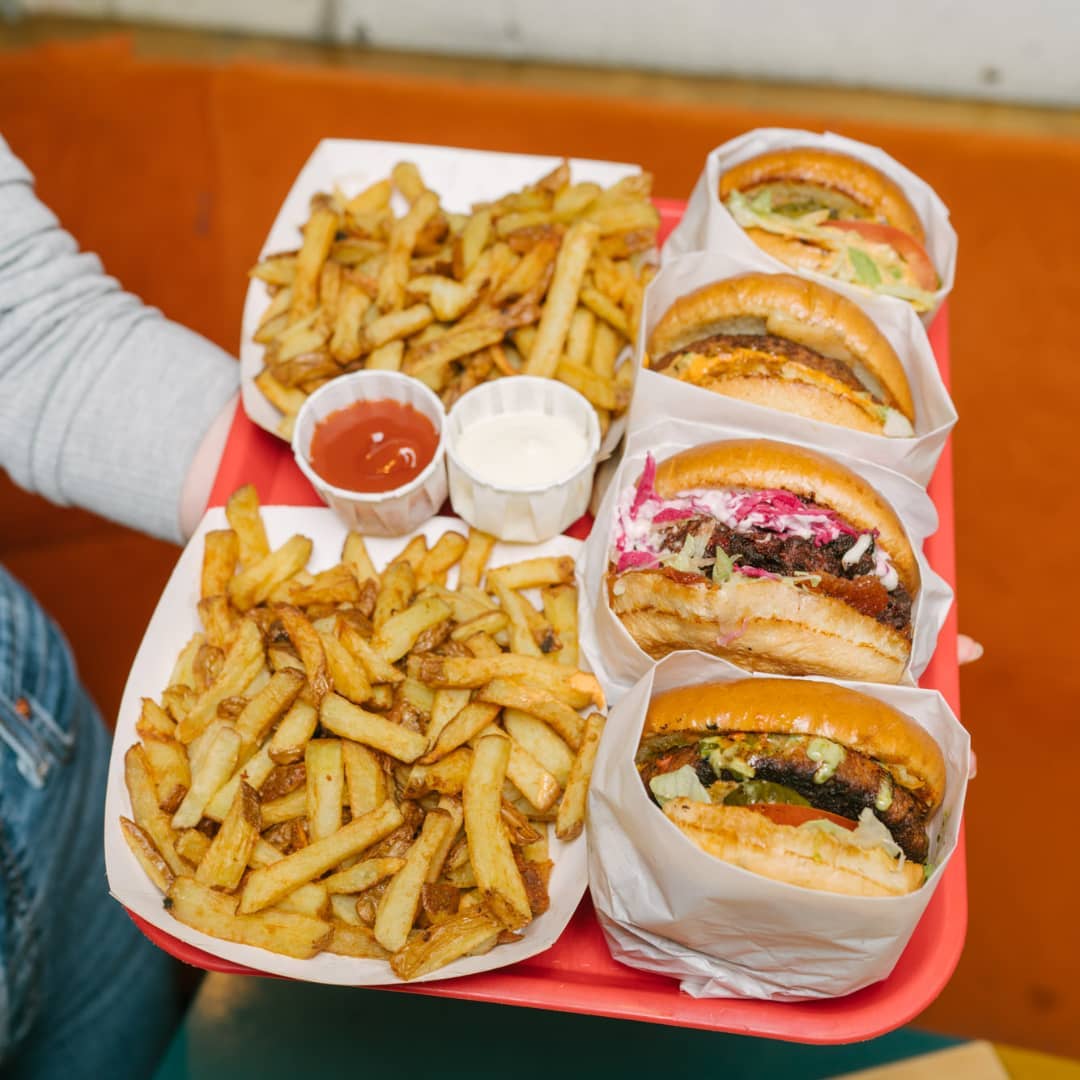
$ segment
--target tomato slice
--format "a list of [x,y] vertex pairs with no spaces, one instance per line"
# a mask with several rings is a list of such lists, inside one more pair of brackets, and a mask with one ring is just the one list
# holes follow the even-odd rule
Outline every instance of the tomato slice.
[[939,281],[937,273],[924,247],[911,235],[895,227],[876,223],[853,220],[830,220],[822,223],[823,226],[857,233],[870,242],[886,244],[894,248],[910,266],[917,286],[926,291],[933,291],[937,289]]
[[746,808],[761,813],[776,824],[783,825],[798,826],[813,820],[826,819],[853,832],[857,827],[857,822],[832,813],[809,806],[775,803],[755,803]]

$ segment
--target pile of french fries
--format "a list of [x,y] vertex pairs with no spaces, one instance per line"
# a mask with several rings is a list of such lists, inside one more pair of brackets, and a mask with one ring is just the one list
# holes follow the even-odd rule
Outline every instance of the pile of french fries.
[[[595,677],[578,669],[577,600],[571,558],[535,558],[487,570],[494,541],[484,533],[447,531],[431,547],[418,535],[379,573],[358,533],[348,534],[339,564],[315,574],[306,569],[313,543],[299,534],[271,551],[253,487],[236,492],[227,505],[228,528],[207,533],[198,606],[203,628],[184,646],[160,700],[144,699],[137,727],[140,740],[124,756],[133,818],[120,821],[128,845],[179,921],[211,936],[305,959],[323,951],[344,956],[386,959],[400,979],[413,979],[511,940],[549,906],[549,824],[560,839],[575,839],[583,827],[588,784],[604,720],[602,693]],[[542,611],[522,591],[536,589],[542,598]],[[457,567],[456,587],[447,588],[447,574]]]
[[[300,250],[266,256],[249,273],[267,284],[272,296],[253,337],[265,347],[264,367],[255,380],[263,395],[284,414],[277,432],[290,439],[296,414],[308,394],[341,373],[362,369],[399,370],[424,381],[449,408],[464,392],[487,380],[521,373],[559,379],[583,394],[597,410],[602,432],[629,407],[633,366],[616,361],[636,334],[645,286],[652,275],[659,217],[650,200],[651,176],[639,173],[604,189],[592,182],[572,183],[567,162],[531,186],[462,214],[444,210],[413,164],[402,161],[391,174],[349,199],[339,191],[315,195]],[[409,210],[396,217],[391,202],[395,190],[406,200]]]

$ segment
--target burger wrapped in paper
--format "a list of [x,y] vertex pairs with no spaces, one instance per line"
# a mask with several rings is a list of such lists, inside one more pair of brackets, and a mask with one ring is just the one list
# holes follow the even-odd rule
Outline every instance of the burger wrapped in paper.
[[849,689],[825,682],[761,678],[682,688],[652,698],[635,762],[647,791],[671,822],[705,852],[751,872],[802,887],[859,896],[904,895],[922,886],[930,853],[927,823],[944,800],[946,772],[942,753],[930,734],[897,709]]
[[647,342],[650,369],[687,383],[734,398],[867,433],[904,438],[914,437],[916,417],[912,391],[899,356],[871,318],[851,300],[813,281],[788,274],[745,273],[713,282],[675,300],[652,330]]
[[747,674],[717,658],[681,652],[654,664],[619,700],[610,712],[591,781],[588,816],[590,893],[607,941],[617,961],[677,979],[689,995],[795,1000],[847,994],[889,975],[938,889],[952,888],[909,959],[923,979],[945,979],[958,957],[962,935],[963,865],[954,865],[971,760],[970,739],[939,693],[910,687]]
[[711,442],[682,451],[657,464],[650,454],[637,481],[616,494],[606,582],[608,605],[640,648],[656,660],[676,650],[694,649],[722,657],[748,670],[797,675],[816,674],[891,683],[901,681],[911,654],[913,609],[920,592],[920,573],[915,553],[896,512],[866,479],[833,459],[802,447],[757,438]]

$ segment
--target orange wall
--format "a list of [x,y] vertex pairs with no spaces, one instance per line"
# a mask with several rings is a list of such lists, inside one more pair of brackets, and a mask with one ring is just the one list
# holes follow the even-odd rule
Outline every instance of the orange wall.
[[[935,185],[951,209],[961,240],[958,284],[951,303],[953,387],[961,419],[955,443],[960,626],[986,643],[988,656],[962,675],[963,719],[973,732],[980,772],[970,794],[967,837],[971,913],[967,951],[950,986],[920,1022],[940,1030],[997,1039],[1080,1057],[1079,1000],[1074,976],[1080,936],[1073,914],[1080,873],[1062,831],[1075,821],[1071,744],[1080,680],[1073,615],[1080,598],[1070,559],[1078,526],[1072,496],[1080,376],[1071,333],[1080,303],[1079,143],[831,122],[845,134],[879,143]],[[766,124],[823,127],[814,117],[624,100],[543,96],[539,92],[326,71],[237,64],[219,68],[131,60],[122,42],[0,56],[0,130],[38,174],[40,190],[84,245],[100,251],[109,269],[152,303],[235,351],[247,268],[299,165],[321,136],[387,138],[639,161],[656,174],[658,195],[686,196],[709,148],[750,127]],[[0,558],[31,582],[64,623],[107,716],[116,708],[126,668],[175,553],[73,511],[61,514],[0,488]],[[104,589],[122,573],[128,578],[105,623],[99,613]],[[41,544],[60,532],[56,556]]]

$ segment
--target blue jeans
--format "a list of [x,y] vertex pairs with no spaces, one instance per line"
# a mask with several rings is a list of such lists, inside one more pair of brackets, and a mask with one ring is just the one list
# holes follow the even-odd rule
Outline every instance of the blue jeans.
[[168,958],[145,939],[108,892],[103,859],[103,809],[110,738],[80,682],[66,641],[30,595],[0,567],[0,1074],[12,1080],[145,1077],[151,1074],[165,1047],[176,1020],[172,969]]

